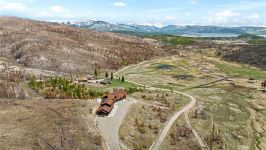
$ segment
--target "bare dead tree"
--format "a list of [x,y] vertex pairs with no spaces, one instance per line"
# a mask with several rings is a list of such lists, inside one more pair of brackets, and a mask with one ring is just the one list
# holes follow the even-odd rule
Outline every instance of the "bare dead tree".
[[265,81],[261,83],[261,85],[265,92],[266,90],[266,79]]

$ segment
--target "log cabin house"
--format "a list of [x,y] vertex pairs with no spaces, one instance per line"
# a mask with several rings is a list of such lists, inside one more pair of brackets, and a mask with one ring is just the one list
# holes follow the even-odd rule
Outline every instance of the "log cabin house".
[[97,114],[102,116],[109,115],[113,109],[114,108],[114,104],[117,102],[122,100],[126,98],[126,92],[124,90],[120,89],[121,90],[114,90],[114,92],[113,93],[109,93],[103,96],[102,101],[99,108],[98,109]]
[[97,79],[95,77],[91,75],[86,75],[88,76],[80,76],[75,79],[77,82],[86,82]]

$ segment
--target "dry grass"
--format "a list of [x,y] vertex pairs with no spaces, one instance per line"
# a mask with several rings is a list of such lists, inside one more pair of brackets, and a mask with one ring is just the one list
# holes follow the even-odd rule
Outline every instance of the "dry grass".
[[22,81],[23,81],[23,75],[19,72],[13,72],[6,70],[7,69],[2,70],[2,66],[0,63],[0,88],[0,99],[3,98],[9,98],[24,99],[28,99],[32,97],[32,91],[28,88],[25,85]]
[[131,108],[123,122],[120,129],[120,138],[125,145],[126,145],[131,149],[148,149],[154,141],[158,136],[164,125],[174,112],[178,110],[182,107],[189,102],[189,100],[179,95],[174,94],[170,92],[150,91],[140,92],[134,93],[130,96],[138,100],[140,102],[131,107]]
[[120,128],[120,138],[122,142],[126,144],[128,148],[133,149],[139,150],[144,149],[149,149],[149,148],[158,135],[163,125],[167,120],[167,119],[170,114],[168,110],[161,109],[151,106],[147,106],[140,104],[134,104],[136,105],[132,106],[129,112]]
[[153,86],[167,88],[172,88],[178,90],[184,89],[196,86],[200,84],[204,84],[209,82],[220,78],[220,76],[225,76],[225,74],[221,72],[212,64],[202,58],[200,54],[194,53],[195,52],[182,51],[179,55],[168,58],[163,58],[159,60],[144,64],[144,65],[135,66],[123,71],[122,73],[127,79]]
[[162,145],[161,149],[164,150],[176,150],[180,149],[185,150],[200,150],[200,146],[198,144],[196,139],[191,131],[187,126],[183,115],[182,117],[175,122],[172,127]]
[[[144,84],[153,86],[157,86],[170,89],[182,90],[194,96],[198,101],[198,106],[204,108],[203,112],[196,118],[194,116],[194,111],[191,115],[192,126],[196,128],[207,144],[209,141],[212,130],[212,118],[217,127],[216,127],[225,142],[228,149],[243,149],[247,148],[254,149],[260,147],[260,149],[265,149],[265,115],[265,94],[260,89],[261,78],[266,76],[266,72],[250,66],[227,62],[222,61],[214,57],[212,50],[206,50],[202,55],[194,51],[180,51],[180,55],[169,58],[151,62],[143,65],[135,66],[123,71],[123,75],[128,79],[134,81]],[[224,77],[228,77],[229,79],[205,86],[200,87],[199,85],[205,84]],[[223,147],[220,142],[216,142],[213,146],[215,148]],[[255,77],[255,79],[250,80],[250,77]],[[222,67],[216,64],[222,64]]]
[[[265,123],[264,111],[257,111],[250,105],[251,101],[256,106],[265,108],[266,106],[259,102],[264,101],[262,97],[263,92],[258,92],[253,89],[241,86],[233,86],[226,83],[222,85],[216,85],[210,88],[198,89],[194,89],[189,93],[195,96],[201,103],[200,105],[205,107],[202,114],[195,118],[193,113],[191,113],[191,120],[192,124],[199,132],[202,137],[204,137],[207,143],[212,131],[212,121],[218,126],[216,127],[220,132],[222,137],[225,141],[228,149],[243,149],[244,147],[248,147],[251,149],[255,149],[257,144],[261,145],[263,144],[263,136],[265,139],[265,131],[260,129]],[[260,144],[259,144],[257,140],[259,137]],[[219,145],[213,145],[214,148]],[[260,103],[259,106],[255,104]],[[259,134],[255,135],[257,131]]]
[[102,149],[102,144],[100,135],[96,131],[94,124],[94,116],[89,111],[98,104],[86,101],[70,100],[22,100],[0,100],[0,149],[70,149]]

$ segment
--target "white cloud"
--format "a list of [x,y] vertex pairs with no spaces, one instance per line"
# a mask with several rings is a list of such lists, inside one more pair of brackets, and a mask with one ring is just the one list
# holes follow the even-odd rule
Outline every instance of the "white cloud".
[[56,14],[50,11],[42,11],[38,13],[37,14],[38,17],[53,18],[65,18],[65,19],[69,18],[73,18],[78,17],[76,15],[69,13],[58,13]]
[[221,26],[232,25],[237,25],[241,22],[244,21],[240,19],[241,14],[237,12],[234,12],[230,10],[226,10],[224,11],[218,12],[212,15],[205,18],[208,21],[204,22],[209,24]]
[[191,4],[196,5],[199,3],[198,0],[189,0],[188,2]]
[[226,11],[219,12],[214,15],[217,17],[231,17],[240,16],[240,13],[236,12],[232,12],[231,10],[224,10]]
[[34,2],[36,0],[17,0],[15,1],[26,2]]
[[165,19],[168,20],[176,20],[177,18],[173,16],[165,16]]
[[208,17],[205,17],[205,23],[204,21],[203,25],[209,25],[226,26],[244,26],[248,25],[255,26],[261,26],[262,24],[262,22],[260,20],[261,16],[258,14],[253,14],[249,15],[244,13],[242,14],[239,13],[234,11],[226,10],[227,11],[223,11],[215,13],[213,15],[211,14],[210,13]]
[[12,11],[24,11],[26,8],[26,6],[21,3],[17,2],[6,2],[2,1],[1,3],[0,1],[0,10],[3,9],[1,10]]
[[[56,18],[73,18],[77,16],[73,14],[67,9],[62,6],[58,5],[55,5],[51,6],[48,10],[40,11],[38,14],[37,12],[37,16],[41,17]],[[84,13],[87,14],[87,12]]]
[[174,12],[185,9],[183,8],[161,8],[157,9],[154,9],[145,11],[148,13],[165,13]]
[[64,9],[65,8],[59,5],[53,5],[55,6],[51,6],[50,9],[51,12],[60,13],[67,11]]
[[113,6],[120,7],[126,7],[128,5],[126,3],[122,2],[117,2],[113,3]]
[[193,16],[191,15],[193,14],[189,13],[184,14],[188,17]]
[[253,10],[264,9],[266,6],[266,2],[265,0],[257,1],[253,0],[255,1],[248,0],[250,1],[242,1],[234,3],[230,3],[221,5],[215,5],[221,8],[232,10],[241,11],[249,10]]
[[255,20],[260,19],[260,15],[258,14],[254,14],[247,17],[251,19],[257,19]]

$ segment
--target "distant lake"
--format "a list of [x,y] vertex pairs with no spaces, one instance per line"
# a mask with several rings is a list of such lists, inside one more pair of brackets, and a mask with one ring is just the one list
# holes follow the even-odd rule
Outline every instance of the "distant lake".
[[265,37],[266,39],[266,35],[259,35],[257,36]]
[[236,34],[226,33],[227,34],[223,33],[201,33],[197,34],[184,34],[180,36],[189,37],[238,37],[239,35],[240,34]]

